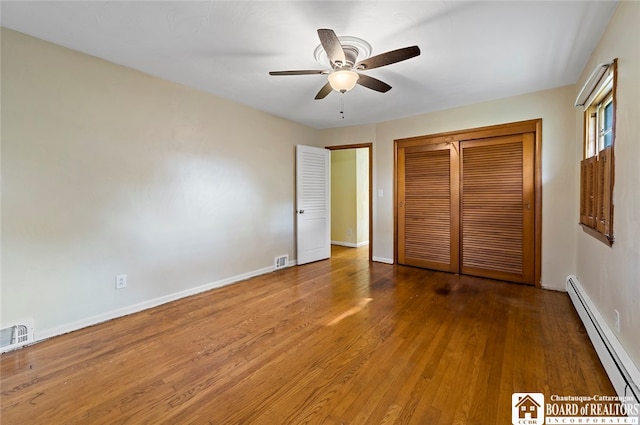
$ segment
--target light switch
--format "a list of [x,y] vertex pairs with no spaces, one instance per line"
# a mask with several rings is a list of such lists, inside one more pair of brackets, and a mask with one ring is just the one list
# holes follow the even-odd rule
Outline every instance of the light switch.
[[378,189],[378,197],[383,197],[383,189]]

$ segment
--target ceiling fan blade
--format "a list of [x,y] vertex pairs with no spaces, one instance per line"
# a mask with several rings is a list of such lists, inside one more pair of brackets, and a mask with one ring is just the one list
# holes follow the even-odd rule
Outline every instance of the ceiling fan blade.
[[318,29],[317,31],[321,43],[332,65],[334,64],[339,67],[343,66],[346,62],[346,58],[341,44],[338,38],[333,30],[329,29]]
[[327,74],[330,72],[327,70],[290,70],[288,71],[273,71],[269,72],[269,75],[275,76],[294,75],[306,75],[323,74]]
[[382,81],[364,74],[359,74],[359,79],[358,77],[357,83],[363,86],[376,91],[384,93],[390,90],[392,87],[386,83]]
[[420,50],[418,46],[410,46],[380,54],[363,60],[354,65],[354,69],[361,70],[366,70],[380,67],[406,60],[414,57],[420,55]]
[[315,100],[319,100],[323,99],[333,90],[329,82],[327,82],[320,90],[315,96]]

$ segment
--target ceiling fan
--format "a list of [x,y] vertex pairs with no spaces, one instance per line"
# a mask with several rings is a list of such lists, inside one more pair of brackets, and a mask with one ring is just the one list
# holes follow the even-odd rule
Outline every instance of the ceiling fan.
[[320,61],[318,56],[325,53],[332,70],[306,70],[272,71],[268,75],[276,76],[299,75],[310,75],[319,74],[328,76],[328,81],[315,96],[316,100],[323,99],[333,90],[345,93],[358,84],[373,90],[384,93],[390,90],[391,86],[384,82],[360,72],[384,66],[409,59],[421,54],[418,46],[411,46],[387,52],[371,57],[366,57],[358,62],[358,57],[361,53],[370,54],[370,45],[363,40],[353,37],[338,37],[332,29],[317,29],[321,45],[316,48],[316,59]]

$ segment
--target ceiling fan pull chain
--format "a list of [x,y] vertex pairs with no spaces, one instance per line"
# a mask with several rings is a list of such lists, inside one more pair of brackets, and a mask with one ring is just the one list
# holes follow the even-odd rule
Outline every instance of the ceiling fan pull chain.
[[344,93],[341,93],[341,98],[340,96],[341,102],[341,107],[340,111],[341,117],[342,119],[346,118],[344,116]]

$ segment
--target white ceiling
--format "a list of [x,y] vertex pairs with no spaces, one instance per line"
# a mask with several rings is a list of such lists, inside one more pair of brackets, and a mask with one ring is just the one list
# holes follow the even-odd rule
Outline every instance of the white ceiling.
[[[383,121],[575,83],[615,9],[617,1],[415,1],[411,2],[393,1],[137,1],[3,1],[0,8],[2,26],[201,90],[316,128],[327,128]],[[393,89],[383,94],[358,86],[344,95],[333,92],[322,101],[312,99],[327,80],[323,75],[287,76],[269,76],[267,72],[275,70],[322,69],[312,54],[318,43],[317,28],[331,28],[340,36],[354,36],[367,40],[373,47],[372,55],[407,46],[418,45],[422,53],[419,57],[366,72],[391,85]],[[339,112],[344,107],[344,119]]]

